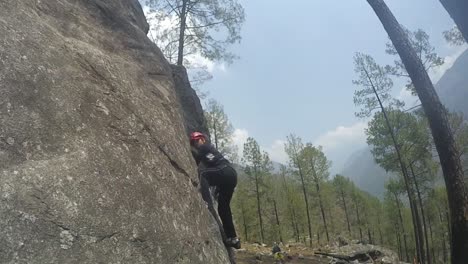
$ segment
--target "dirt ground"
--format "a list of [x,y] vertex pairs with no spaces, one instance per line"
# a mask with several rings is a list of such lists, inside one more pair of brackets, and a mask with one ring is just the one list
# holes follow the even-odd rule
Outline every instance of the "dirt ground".
[[[261,263],[268,264],[272,264],[277,263],[271,253],[271,247],[263,247],[258,245],[248,244],[247,245],[243,245],[243,249],[236,252],[236,256],[237,264],[257,264]],[[315,257],[313,253],[313,249],[308,248],[303,246],[293,246],[289,247],[283,247],[282,251],[286,252],[286,256],[283,263],[292,264],[324,264],[329,263],[329,259],[316,256]]]

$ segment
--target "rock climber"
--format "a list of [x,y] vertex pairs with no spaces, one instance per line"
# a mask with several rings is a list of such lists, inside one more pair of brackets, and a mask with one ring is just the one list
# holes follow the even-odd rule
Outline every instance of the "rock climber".
[[281,252],[281,248],[279,246],[275,241],[272,248],[272,254],[277,254],[275,253]]
[[190,142],[192,149],[192,153],[195,159],[199,169],[199,173],[202,197],[207,203],[211,204],[211,195],[210,197],[209,187],[213,186],[217,188],[218,196],[218,213],[221,219],[226,237],[227,237],[225,242],[226,246],[238,249],[241,247],[240,241],[236,234],[235,228],[233,222],[230,204],[237,182],[237,173],[230,162],[210,143],[208,141],[206,136],[200,132],[193,132],[190,136]]
[[272,248],[272,253],[274,257],[275,261],[275,263],[281,264],[284,263],[284,255],[281,250],[281,249],[277,243],[275,241],[274,244]]

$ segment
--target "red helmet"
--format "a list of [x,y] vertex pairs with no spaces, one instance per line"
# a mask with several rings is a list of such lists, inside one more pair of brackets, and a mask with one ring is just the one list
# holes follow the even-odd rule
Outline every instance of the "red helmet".
[[199,132],[193,132],[192,134],[191,132],[190,139],[191,142],[196,141],[200,139],[206,139],[205,135],[203,133]]

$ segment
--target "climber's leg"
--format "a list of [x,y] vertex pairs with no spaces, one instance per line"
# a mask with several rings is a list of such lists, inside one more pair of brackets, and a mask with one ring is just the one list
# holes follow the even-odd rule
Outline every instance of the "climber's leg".
[[200,175],[201,189],[203,199],[208,203],[208,206],[212,206],[212,198],[209,190],[210,186],[216,186],[219,192],[218,200],[218,214],[222,222],[224,232],[227,238],[225,242],[227,246],[238,248],[240,248],[240,242],[237,237],[232,218],[232,214],[230,204],[237,182],[237,172],[230,166],[226,166],[222,168],[213,168],[204,170]]
[[228,188],[230,189],[222,189],[220,190],[220,194],[218,200],[218,213],[223,223],[223,226],[227,237],[236,237],[236,233],[235,230],[233,223],[231,210],[230,205],[230,200],[231,200],[234,189],[232,188]]
[[235,170],[229,166],[222,170],[222,174],[220,178],[223,181],[218,185],[219,189],[218,208],[218,213],[222,221],[224,230],[226,235],[228,239],[227,243],[231,245],[228,246],[240,247],[240,242],[238,241],[235,229],[233,222],[231,209],[230,204],[235,188],[237,184],[237,174]]

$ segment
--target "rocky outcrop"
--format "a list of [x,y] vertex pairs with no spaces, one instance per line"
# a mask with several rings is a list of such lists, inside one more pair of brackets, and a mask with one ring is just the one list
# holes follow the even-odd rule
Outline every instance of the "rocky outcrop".
[[337,246],[326,248],[326,252],[320,251],[314,253],[317,255],[330,257],[331,259],[330,263],[342,264],[361,263],[391,264],[398,263],[405,264],[399,261],[396,253],[388,249],[382,247],[369,244],[358,244],[352,243],[347,245],[338,247]]
[[148,26],[137,0],[20,0],[16,1],[0,1],[0,161],[0,259],[2,263],[227,263],[228,259],[218,228],[198,193],[196,170],[191,157],[179,104],[174,89],[172,71],[159,50],[146,37]]
[[181,108],[187,133],[190,133],[196,131],[202,132],[206,134],[210,134],[209,133],[204,116],[203,109],[201,105],[200,100],[195,91],[191,86],[186,69],[182,66],[175,65],[171,65],[172,69],[176,93],[178,97],[181,104]]

